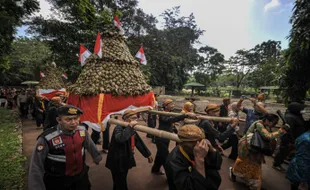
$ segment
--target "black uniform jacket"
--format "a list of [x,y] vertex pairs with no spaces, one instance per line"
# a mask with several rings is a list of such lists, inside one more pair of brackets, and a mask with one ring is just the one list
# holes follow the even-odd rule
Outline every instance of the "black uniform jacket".
[[222,133],[218,131],[218,130],[214,128],[210,122],[211,121],[206,120],[202,120],[199,124],[198,126],[204,130],[206,138],[210,141],[210,142],[214,147],[217,144],[215,140],[216,139],[217,139],[221,142],[225,141],[228,138],[235,132],[235,129],[230,127],[226,128],[228,129]]
[[144,157],[147,158],[151,155],[151,153],[142,140],[138,134],[133,128],[129,127],[116,126],[115,128],[112,136],[106,163],[106,167],[112,171],[120,172],[124,172],[131,168],[136,166],[136,163],[134,157],[134,153],[131,147],[131,138],[134,134],[135,140],[135,146]]
[[179,145],[172,150],[167,159],[165,166],[167,178],[169,186],[169,190],[214,190],[218,189],[221,183],[221,177],[218,171],[221,167],[222,159],[221,155],[217,152],[209,152],[205,160],[205,169],[206,177],[202,176],[198,171],[196,171],[189,161],[183,156],[179,149]]

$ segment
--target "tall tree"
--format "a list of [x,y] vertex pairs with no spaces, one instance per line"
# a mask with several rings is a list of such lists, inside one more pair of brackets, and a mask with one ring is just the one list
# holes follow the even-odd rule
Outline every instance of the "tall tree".
[[48,61],[50,62],[52,53],[46,43],[40,41],[35,39],[21,38],[13,42],[12,47],[13,50],[11,52],[7,57],[7,59],[10,65],[9,69],[1,73],[0,78],[0,85],[19,85],[21,81],[28,80],[32,80],[39,79],[39,73],[41,65],[42,65]]
[[310,13],[310,2],[307,0],[299,0],[295,2],[292,16],[290,21],[292,25],[292,28],[289,35],[289,41],[290,39],[289,47],[286,58],[287,58],[287,69],[283,78],[281,86],[287,89],[286,92],[288,98],[292,101],[300,101],[304,99],[306,95],[306,91],[310,89],[310,64],[309,66],[310,58]]
[[252,55],[253,62],[257,65],[256,69],[252,72],[251,72],[247,78],[247,84],[252,87],[257,88],[261,86],[272,85],[279,85],[279,77],[282,71],[283,66],[285,65],[283,52],[281,55],[281,42],[279,41],[274,41],[270,40],[257,45],[252,49],[251,48],[250,52]]
[[16,27],[22,25],[23,23],[23,19],[27,18],[29,16],[34,12],[39,9],[39,4],[37,0],[3,0],[1,1],[0,2],[0,24],[1,22],[0,33],[0,73],[7,69],[9,69],[10,66],[6,56],[12,49],[11,45],[14,39],[14,35],[16,32]]
[[205,85],[208,85],[211,81],[215,81],[216,79],[222,72],[225,68],[224,64],[225,62],[224,55],[220,53],[217,49],[209,46],[204,46],[199,49],[199,53],[203,55],[200,59],[200,64],[197,68],[197,70],[194,74],[196,81]]
[[257,63],[254,58],[256,55],[251,53],[247,50],[238,50],[235,55],[235,56],[230,57],[230,58],[227,62],[227,71],[231,73],[231,74],[235,76],[234,85],[235,86],[238,88],[240,87],[246,76],[254,70],[255,70]]
[[192,14],[187,17],[183,16],[180,16],[180,7],[176,7],[167,10],[161,15],[165,21],[163,30],[154,29],[149,31],[149,34],[142,36],[133,36],[127,39],[132,53],[136,53],[141,43],[143,43],[147,57],[148,65],[142,67],[147,75],[152,86],[165,86],[168,92],[177,91],[182,89],[187,80],[189,75],[188,73],[193,70],[193,68],[199,64],[199,58],[198,51],[193,46],[203,32],[203,31],[199,29]]

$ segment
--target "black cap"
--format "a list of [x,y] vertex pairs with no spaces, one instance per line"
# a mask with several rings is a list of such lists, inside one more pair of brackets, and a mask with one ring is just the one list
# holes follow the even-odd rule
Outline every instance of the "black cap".
[[64,105],[66,106],[62,106],[58,108],[58,116],[70,116],[83,114],[83,111],[77,107],[76,107],[72,105]]

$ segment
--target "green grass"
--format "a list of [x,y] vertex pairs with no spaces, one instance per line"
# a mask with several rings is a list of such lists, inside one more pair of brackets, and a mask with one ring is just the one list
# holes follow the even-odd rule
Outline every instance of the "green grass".
[[24,180],[25,174],[24,163],[26,159],[22,154],[22,142],[20,141],[21,135],[21,130],[18,121],[18,117],[17,113],[11,110],[7,110],[0,107],[0,190],[16,190],[23,189],[24,185]]

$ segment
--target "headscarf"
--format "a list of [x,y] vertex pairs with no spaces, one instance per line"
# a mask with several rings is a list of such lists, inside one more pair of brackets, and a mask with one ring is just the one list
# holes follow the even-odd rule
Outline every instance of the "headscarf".
[[259,102],[263,102],[265,99],[265,94],[264,93],[260,93],[257,97],[257,98]]
[[205,112],[208,113],[211,111],[215,112],[220,110],[220,106],[219,106],[216,104],[208,104],[205,109]]
[[205,134],[203,130],[195,125],[185,125],[179,129],[178,132],[178,136],[181,141],[185,142],[192,141],[199,141],[203,139],[205,139]]
[[163,107],[165,107],[169,105],[169,104],[173,102],[173,100],[171,99],[165,99],[163,103]]
[[191,108],[189,107],[195,106],[190,102],[186,102],[184,105],[182,111],[180,112],[184,114],[191,111],[189,109]]
[[124,119],[122,120],[126,120],[133,115],[136,115],[138,113],[136,111],[132,110],[126,110],[123,114],[122,118]]

